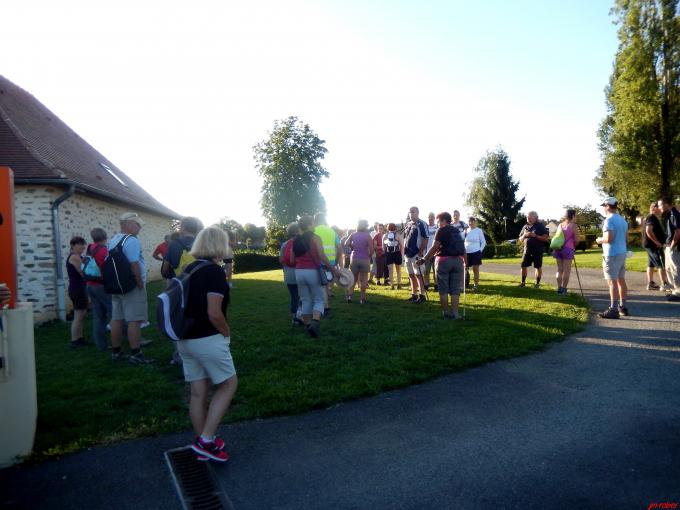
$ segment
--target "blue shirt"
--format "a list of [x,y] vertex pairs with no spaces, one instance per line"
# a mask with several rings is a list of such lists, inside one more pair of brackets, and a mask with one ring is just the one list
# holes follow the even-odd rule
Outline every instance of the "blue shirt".
[[603,243],[603,256],[612,257],[627,253],[626,235],[628,230],[628,225],[625,219],[618,213],[615,213],[606,218],[603,224],[603,233],[610,232],[612,239],[610,243]]
[[[137,237],[130,234],[123,246],[123,252],[129,262],[139,262],[142,281],[146,283],[146,269],[142,251],[141,243]],[[126,234],[119,233],[109,240],[108,247],[109,253]]]

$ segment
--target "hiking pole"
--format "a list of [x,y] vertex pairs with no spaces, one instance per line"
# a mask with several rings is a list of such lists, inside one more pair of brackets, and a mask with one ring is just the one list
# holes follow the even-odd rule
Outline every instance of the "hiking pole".
[[463,322],[466,318],[466,297],[467,293],[466,292],[465,278],[463,275],[463,297],[462,316],[462,317]]
[[[425,284],[423,272],[423,268],[425,261],[425,259],[421,257],[418,257],[416,264],[418,267],[419,274],[422,281],[424,290],[425,290],[426,300],[429,301],[429,295],[427,286]],[[424,263],[422,264],[417,264],[417,262],[422,259]]]
[[576,255],[574,255],[574,260],[573,258],[574,263],[574,267],[576,271],[578,281],[581,294],[583,299],[585,299],[585,298],[581,284],[580,278],[576,261]]

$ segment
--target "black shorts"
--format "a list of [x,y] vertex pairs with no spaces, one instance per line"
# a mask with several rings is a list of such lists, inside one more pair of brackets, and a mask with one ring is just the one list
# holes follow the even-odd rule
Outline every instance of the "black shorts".
[[385,255],[385,262],[387,265],[394,264],[398,265],[402,265],[402,257],[401,252],[397,251],[399,252],[386,252]]
[[664,253],[663,248],[658,249],[656,248],[646,248],[647,253],[648,257],[648,266],[646,267],[653,268],[653,267],[660,268],[664,268]]
[[469,267],[482,265],[482,250],[475,252],[467,254],[467,266]]
[[543,251],[538,251],[536,252],[526,252],[523,256],[521,264],[522,268],[528,267],[532,265],[537,269],[542,268],[543,255]]
[[88,301],[87,292],[85,287],[77,289],[73,290],[69,289],[68,294],[73,304],[74,310],[86,310],[88,307]]

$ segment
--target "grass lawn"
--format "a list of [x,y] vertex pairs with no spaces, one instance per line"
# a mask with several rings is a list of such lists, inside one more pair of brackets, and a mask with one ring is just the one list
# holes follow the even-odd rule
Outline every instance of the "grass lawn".
[[[580,251],[576,251],[576,261],[578,267],[602,269],[602,249],[589,249],[584,252]],[[647,263],[647,256],[646,251],[642,248],[632,248],[633,253],[633,257],[626,260],[626,269],[629,271],[637,271],[642,272],[646,271]],[[521,257],[511,257],[509,258],[503,258],[485,259],[486,262],[504,264],[515,264],[519,266],[521,262]],[[554,256],[545,254],[544,259],[544,266],[556,266]]]
[[[233,334],[231,348],[239,376],[239,387],[227,420],[232,421],[300,412],[425,381],[437,376],[494,360],[529,353],[582,328],[587,320],[587,305],[576,294],[560,299],[552,289],[517,288],[513,277],[484,274],[479,294],[467,295],[467,322],[442,320],[439,305],[432,301],[419,306],[406,303],[407,291],[393,291],[374,286],[369,289],[368,305],[346,304],[337,288],[330,319],[322,321],[321,338],[312,340],[298,327],[291,327],[287,310],[288,295],[279,270],[235,276],[229,317]],[[155,340],[144,352],[158,363],[143,367],[111,362],[109,353],[98,353],[92,346],[74,351],[68,349],[68,324],[51,324],[36,329],[36,346],[39,414],[34,460],[123,439],[191,429],[186,407],[188,393],[179,368],[168,365],[172,350],[171,342],[161,338],[154,325],[144,329],[144,337]],[[155,297],[162,283],[149,285],[150,309],[155,308]]]

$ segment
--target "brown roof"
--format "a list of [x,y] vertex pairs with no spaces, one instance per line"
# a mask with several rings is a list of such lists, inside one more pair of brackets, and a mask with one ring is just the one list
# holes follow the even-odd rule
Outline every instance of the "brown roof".
[[13,170],[16,184],[43,183],[70,185],[74,184],[81,191],[99,195],[173,218],[180,218],[178,214],[161,204],[106,158],[79,136],[33,96],[0,75],[0,166],[9,166]]

